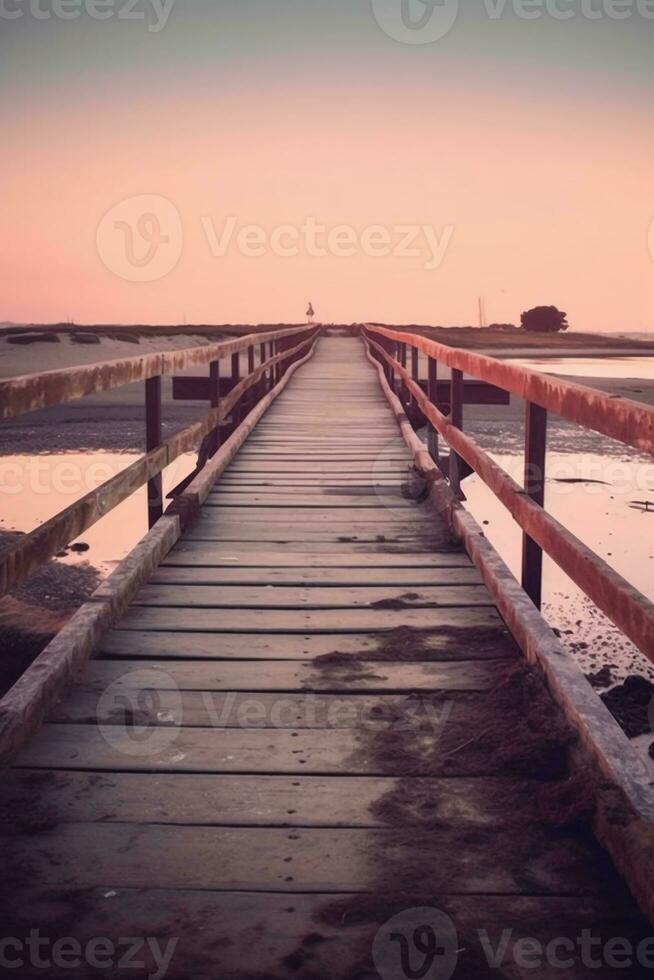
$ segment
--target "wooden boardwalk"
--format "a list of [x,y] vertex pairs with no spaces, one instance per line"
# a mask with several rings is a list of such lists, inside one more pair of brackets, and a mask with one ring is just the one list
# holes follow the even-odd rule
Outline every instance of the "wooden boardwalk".
[[[352,980],[383,976],[393,954],[375,934],[392,915],[426,905],[449,915],[458,933],[459,977],[584,977],[585,967],[488,970],[478,932],[486,930],[495,949],[506,929],[545,942],[590,928],[606,938],[638,936],[644,927],[623,885],[590,834],[565,820],[566,753],[573,739],[537,677],[526,670],[476,570],[421,495],[410,457],[359,340],[328,336],[260,422],[192,525],[102,645],[98,655],[16,762],[3,787],[6,869],[4,911],[16,937],[38,927],[43,936],[91,938],[150,937],[177,942],[166,975],[170,978]],[[154,970],[148,970],[88,969],[88,976],[146,976]],[[87,976],[83,967],[47,976]]]

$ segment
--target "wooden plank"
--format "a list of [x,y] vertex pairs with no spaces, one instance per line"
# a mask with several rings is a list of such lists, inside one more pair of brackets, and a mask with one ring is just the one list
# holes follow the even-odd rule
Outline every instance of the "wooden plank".
[[369,476],[364,479],[357,477],[336,477],[332,478],[316,477],[296,477],[277,474],[266,475],[262,474],[258,477],[230,477],[228,473],[216,485],[216,489],[227,489],[237,487],[247,488],[254,487],[272,487],[283,488],[283,492],[289,492],[288,487],[305,492],[310,492],[314,489],[318,490],[333,488],[337,490],[348,487],[357,488],[351,492],[366,490],[370,492],[375,492],[375,488],[393,488],[400,493],[402,488],[412,486],[411,481],[400,477],[388,477],[378,478],[374,476]]
[[[401,788],[397,779],[381,777],[257,776],[150,773],[108,773],[101,775],[79,771],[37,772],[27,769],[13,769],[4,776],[3,799],[7,814],[20,818],[27,813],[34,822],[62,823],[100,821],[109,822],[236,826],[383,827],[387,822],[376,803],[387,794]],[[503,818],[490,803],[498,793],[504,797],[515,787],[508,777],[420,779],[420,791],[434,800],[433,821],[454,821],[463,827],[495,826]],[[522,782],[514,788],[524,793],[531,784]]]
[[184,568],[160,567],[150,579],[150,584],[223,586],[228,585],[252,585],[336,587],[360,587],[363,580],[367,587],[376,586],[396,587],[415,586],[442,586],[477,585],[482,581],[478,571],[473,567],[412,569],[408,568],[387,569],[369,568],[363,576],[360,569],[336,568],[254,568],[232,567],[203,568],[198,566]]
[[433,586],[416,586],[407,592],[403,587],[371,586],[334,587],[324,588],[313,586],[283,586],[264,584],[250,586],[238,585],[203,585],[194,583],[184,585],[152,584],[144,586],[132,601],[132,607],[160,607],[186,609],[285,609],[289,610],[312,609],[319,610],[326,609],[393,608],[392,603],[396,603],[399,614],[405,609],[495,606],[484,585]]
[[300,473],[331,474],[345,475],[350,474],[368,474],[374,471],[375,475],[379,477],[387,473],[405,475],[410,469],[409,461],[397,461],[387,460],[383,454],[380,458],[370,461],[363,460],[341,461],[335,461],[323,460],[323,462],[310,465],[301,461],[280,461],[273,465],[265,461],[256,459],[242,460],[235,460],[230,467],[230,473],[234,475],[254,474],[264,472],[278,472],[286,474]]
[[[170,631],[161,633],[122,629],[112,631],[100,642],[99,651],[103,657],[135,659],[139,658],[159,660],[165,658],[200,660],[307,660],[337,651],[342,654],[373,655],[385,644],[392,642],[387,635],[371,633],[341,634],[192,633]],[[471,634],[465,642],[456,632],[420,632],[419,637],[420,654],[416,653],[416,659],[453,660],[491,659],[516,656],[517,651],[503,624],[499,620],[494,627]]]
[[[259,509],[287,508],[291,505],[295,510],[309,508],[324,508],[349,510],[354,509],[379,509],[380,494],[372,490],[356,494],[340,494],[323,488],[309,489],[300,493],[293,489],[284,493],[278,488],[253,488],[249,493],[238,489],[230,490],[222,483],[207,499],[205,506],[229,508],[233,507]],[[416,506],[415,502],[398,491],[392,493],[387,488],[383,492],[384,499],[392,499],[392,509],[403,508],[411,510]]]
[[[186,728],[148,729],[146,742],[135,732],[120,726],[98,728],[94,726],[50,723],[43,726],[16,760],[17,767],[44,770],[83,770],[127,772],[214,773],[321,775],[352,775],[405,776],[406,760],[380,759],[367,750],[367,737],[349,730],[336,729],[298,731],[255,729]],[[500,775],[501,770],[493,760],[475,761],[464,752],[458,753],[454,764],[438,741],[432,746],[424,735],[425,748],[428,753],[430,771],[420,774],[428,777],[457,775],[478,776]]]
[[[287,506],[272,508],[257,506],[225,507],[222,502],[211,504],[203,509],[208,521],[217,520],[230,525],[240,522],[290,525],[298,522],[297,508],[287,502]],[[398,520],[391,504],[390,508],[383,506],[350,509],[325,506],[321,508],[313,508],[309,514],[304,515],[300,526],[320,524],[329,525],[347,522],[354,525],[365,523],[383,524],[387,521],[390,527]],[[402,510],[399,518],[403,524],[415,524],[419,531],[430,526],[436,526],[440,529],[441,523],[434,511],[415,505],[407,511]]]
[[[38,862],[40,882],[47,885],[56,883],[63,888],[85,889],[110,881],[115,888],[187,888],[289,892],[365,892],[370,888],[374,860],[387,849],[404,850],[408,858],[415,846],[411,840],[402,844],[395,833],[384,829],[347,829],[297,828],[290,835],[287,828],[233,828],[95,823],[64,823],[42,836],[18,836],[1,841],[8,856],[8,877],[29,863]],[[526,876],[533,882],[533,891],[543,894],[584,894],[591,887],[606,895],[607,886],[598,870],[594,874],[588,857],[592,850],[582,844],[553,841],[534,828],[532,848],[521,867],[519,853],[509,864],[498,846],[499,828],[476,832],[479,840],[486,837],[487,846],[460,850],[456,863],[431,864],[429,888],[460,893],[521,894]]]
[[324,462],[336,462],[349,463],[362,461],[371,462],[382,460],[389,465],[410,464],[411,460],[406,451],[396,445],[397,440],[390,439],[381,445],[372,445],[368,442],[357,445],[343,445],[335,442],[325,445],[319,434],[314,434],[311,438],[295,443],[272,443],[268,440],[260,443],[252,443],[248,440],[247,449],[242,450],[238,458],[240,462],[259,462],[267,460],[276,460],[280,462],[301,461],[305,460],[319,465]]
[[139,686],[156,682],[157,671],[149,670],[145,681],[130,681],[115,698],[106,696],[106,689],[83,683],[76,685],[54,709],[49,720],[54,723],[91,724],[122,726],[131,725],[145,732],[152,727],[283,729],[297,731],[303,729],[360,729],[375,732],[397,721],[405,713],[407,725],[422,723],[436,726],[449,722],[454,704],[433,705],[431,691],[422,698],[413,691],[410,712],[406,704],[406,693],[388,695],[296,693],[241,692],[235,691],[182,691]]
[[[292,965],[302,971],[292,974],[302,978],[307,966],[314,978],[376,977],[371,955],[375,937],[391,912],[408,904],[393,894],[382,904],[336,894],[263,893],[204,890],[121,889],[112,899],[110,883],[85,891],[83,904],[76,889],[63,894],[55,889],[24,880],[13,886],[11,908],[12,935],[26,939],[35,927],[42,936],[59,936],[62,921],[68,923],[68,933],[84,945],[97,937],[106,937],[121,957],[128,950],[124,936],[158,936],[158,960],[146,944],[137,955],[144,964],[143,976],[161,977],[161,965],[171,955],[167,976],[177,979],[288,977]],[[561,938],[588,935],[597,940],[598,950],[615,937],[632,937],[634,950],[647,933],[624,906],[617,909],[606,896],[455,896],[434,892],[432,904],[447,913],[466,942],[460,944],[455,977],[483,978],[478,965],[488,963],[479,938],[484,936],[499,956],[498,968],[488,967],[488,976],[528,980],[536,971],[516,968],[513,944],[503,945],[505,923],[510,923],[512,941],[531,936],[543,951],[550,949],[566,955],[558,943]],[[571,966],[565,969],[565,980],[589,980],[579,949],[570,955]],[[538,980],[561,980],[562,969],[543,956],[543,966],[537,969]],[[173,936],[177,945],[170,951],[167,943]],[[26,909],[22,918],[16,907]]]
[[486,691],[497,683],[497,664],[493,661],[428,662],[412,663],[376,663],[372,666],[345,664],[324,669],[309,661],[203,661],[199,662],[149,661],[147,666],[138,661],[93,660],[89,663],[83,675],[84,687],[102,693],[111,685],[112,695],[120,692],[145,689],[162,690],[295,692],[322,691],[368,692],[431,691]]
[[274,541],[278,542],[301,541],[308,543],[314,540],[338,541],[341,537],[348,541],[359,539],[370,541],[399,540],[419,540],[436,547],[441,542],[449,540],[449,533],[436,521],[425,526],[408,519],[392,519],[393,515],[389,513],[389,520],[365,521],[355,522],[334,520],[325,524],[315,521],[276,523],[272,526],[251,525],[246,521],[236,521],[205,508],[185,534],[187,540],[207,540]]
[[357,538],[352,542],[345,536],[332,540],[314,535],[309,541],[253,541],[233,540],[229,537],[219,538],[209,533],[205,533],[200,537],[187,538],[189,542],[213,548],[223,548],[224,552],[242,556],[243,560],[247,560],[248,554],[258,554],[261,547],[269,548],[276,545],[283,545],[282,551],[291,547],[294,553],[318,558],[336,556],[343,556],[344,547],[354,557],[365,556],[375,556],[402,555],[408,558],[433,554],[438,547],[443,552],[447,551],[447,545],[425,542],[423,538],[415,538],[401,540],[397,538],[376,537],[371,540]]
[[360,418],[356,423],[356,436],[333,436],[334,430],[339,424],[335,421],[322,426],[315,423],[310,426],[303,426],[294,432],[287,426],[280,426],[276,430],[264,431],[258,426],[248,441],[248,447],[267,450],[281,446],[299,451],[308,449],[315,452],[317,444],[327,451],[334,450],[378,452],[391,448],[399,453],[406,453],[403,444],[398,438],[397,429],[392,426],[387,428],[378,422],[367,429],[362,426]]
[[160,567],[168,565],[177,565],[229,567],[316,568],[365,569],[430,568],[473,567],[469,557],[462,551],[427,552],[415,554],[399,552],[395,553],[380,552],[376,554],[342,552],[329,554],[313,554],[288,550],[278,551],[246,551],[226,545],[190,541],[182,538],[170,552]]
[[400,612],[385,609],[319,610],[235,610],[199,609],[189,610],[154,607],[131,608],[118,625],[119,629],[204,632],[210,631],[223,632],[281,633],[306,632],[346,633],[353,632],[375,632],[395,629],[400,626],[433,630],[451,627],[465,628],[494,626],[501,621],[493,606],[470,609],[455,607],[439,609],[405,609]]

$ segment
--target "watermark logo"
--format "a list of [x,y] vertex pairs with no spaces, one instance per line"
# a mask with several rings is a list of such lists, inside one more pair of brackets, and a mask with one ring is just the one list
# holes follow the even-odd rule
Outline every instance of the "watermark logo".
[[171,748],[178,736],[183,714],[182,698],[176,682],[167,672],[157,668],[145,668],[133,671],[126,671],[106,688],[99,699],[97,707],[97,721],[100,732],[111,747],[125,755],[136,757],[156,755]]
[[163,196],[150,194],[130,197],[115,205],[104,216],[97,227],[96,242],[98,253],[104,265],[118,277],[131,282],[152,282],[162,279],[175,269],[182,254],[183,232],[181,217],[175,205]]
[[142,23],[147,23],[148,33],[159,33],[165,28],[168,22],[175,0],[110,0],[0,0],[0,19],[9,20],[18,20],[26,16],[38,21],[48,21],[52,20],[73,21],[84,15],[96,21],[116,20]]
[[[602,20],[623,21],[638,17],[649,22],[654,19],[654,0],[483,0],[480,6],[481,14],[491,21],[499,21],[511,16],[524,21],[536,21],[546,18],[564,22],[580,18],[592,22]],[[444,38],[452,29],[457,21],[459,6],[458,0],[372,0],[373,14],[379,26],[390,38],[405,44],[431,44]]]
[[372,7],[375,18],[380,27],[390,38],[405,44],[430,44],[442,39],[451,31],[457,20],[459,9],[459,0],[372,0]]
[[382,980],[450,980],[457,966],[458,954],[458,935],[452,919],[438,909],[427,907],[404,910],[386,922],[378,931],[373,941],[372,956],[374,965]]

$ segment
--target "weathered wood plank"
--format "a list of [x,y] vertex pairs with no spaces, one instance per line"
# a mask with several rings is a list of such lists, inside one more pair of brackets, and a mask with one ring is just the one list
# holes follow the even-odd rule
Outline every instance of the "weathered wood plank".
[[236,459],[230,468],[230,472],[234,475],[242,475],[262,473],[307,474],[327,475],[334,474],[340,475],[357,474],[367,475],[373,473],[378,477],[388,474],[405,475],[409,472],[411,465],[409,460],[395,462],[387,459],[383,455],[377,460],[370,462],[363,460],[353,460],[352,462],[323,460],[323,462],[314,464],[298,461],[281,461],[275,464],[269,464],[265,461],[259,461],[255,459],[240,461]]
[[[224,633],[154,632],[122,629],[112,631],[100,642],[99,651],[103,657],[134,659],[138,658],[151,659],[171,658],[181,660],[307,660],[337,651],[342,654],[375,655],[380,647],[392,645],[392,634],[358,633],[342,634]],[[501,657],[516,657],[517,650],[505,627],[498,620],[496,626],[476,633],[473,628],[466,639],[449,631],[420,633],[415,659],[452,660],[497,659]]]
[[[308,514],[302,516],[301,527],[319,525],[330,527],[335,524],[342,525],[345,521],[354,526],[369,523],[379,525],[386,523],[392,528],[399,522],[404,526],[414,525],[415,532],[420,533],[434,527],[441,529],[440,521],[433,511],[419,505],[415,505],[409,509],[401,508],[398,513],[391,507],[384,506],[381,501],[376,507],[344,509],[323,504],[323,508],[312,508]],[[230,527],[237,523],[260,523],[290,526],[298,524],[298,511],[291,501],[287,501],[286,505],[274,508],[258,506],[226,506],[221,502],[209,502],[209,506],[204,508],[204,512],[210,521],[216,520]]]
[[186,533],[187,540],[275,541],[281,543],[295,541],[309,543],[314,540],[338,543],[343,538],[344,542],[360,540],[374,542],[406,540],[422,541],[425,545],[436,547],[441,543],[449,541],[449,533],[440,525],[435,522],[424,527],[416,522],[393,519],[390,514],[388,521],[350,522],[335,520],[325,524],[313,521],[305,521],[285,524],[281,522],[272,526],[251,525],[248,521],[235,521],[212,513],[212,509],[205,508],[191,528]]
[[[395,553],[381,552],[373,554],[362,552],[349,552],[341,548],[340,553],[314,554],[286,549],[281,551],[249,549],[245,551],[239,546],[190,541],[184,537],[170,552],[160,567],[175,565],[230,567],[337,569],[395,569],[404,568],[419,569],[436,568],[473,567],[469,558],[462,550],[454,550],[413,553],[399,552]],[[366,571],[361,576],[365,581]]]
[[160,567],[150,579],[150,584],[219,586],[248,585],[321,587],[336,587],[361,588],[363,583],[368,587],[407,587],[479,585],[482,580],[476,568],[464,566],[443,568],[433,567],[424,569],[400,568],[368,568],[363,575],[361,569],[335,568],[319,568],[233,567],[204,568],[200,566],[192,567]]
[[[63,923],[84,946],[100,935],[115,945],[121,957],[128,951],[124,936],[158,937],[158,960],[146,944],[137,953],[144,966],[144,976],[157,977],[171,952],[166,976],[173,980],[289,976],[290,967],[306,964],[315,978],[376,977],[371,955],[375,936],[392,911],[402,907],[401,900],[387,904],[366,903],[333,894],[266,893],[201,890],[122,889],[112,898],[110,882],[86,892],[81,906],[77,890],[62,894],[56,889],[22,881],[12,889],[11,915],[12,935],[27,939],[31,929],[37,928],[43,937],[60,935]],[[460,942],[456,975],[482,980],[480,969],[515,980],[530,980],[535,970],[517,968],[515,941],[532,936],[542,950],[560,950],[560,937],[592,936],[601,950],[613,937],[630,937],[636,949],[645,932],[638,929],[628,911],[615,909],[608,897],[455,896],[434,892],[433,905],[449,914],[465,944]],[[570,956],[564,980],[588,980],[588,970],[579,947]],[[561,980],[562,968],[544,955],[537,980]],[[480,941],[483,936],[498,955],[497,967],[491,968]],[[643,980],[647,971],[631,970],[629,980]],[[510,943],[503,943],[505,928],[512,929]],[[12,975],[34,977],[13,968]],[[175,948],[167,947],[170,936],[175,938]]]
[[[14,768],[4,777],[3,800],[10,826],[12,821],[61,823],[98,821],[109,822],[237,826],[382,827],[388,824],[376,803],[383,797],[399,789],[398,779],[383,777],[319,777],[257,776],[150,773],[105,773],[101,775],[79,771],[38,772]],[[504,818],[490,802],[498,793],[504,797],[514,789],[529,794],[529,782],[514,785],[508,777],[453,778],[449,779],[420,779],[418,788],[435,802],[431,820],[453,822],[470,828],[494,826]],[[412,805],[407,801],[407,819],[414,817]]]
[[[365,892],[370,888],[379,854],[389,851],[389,858],[413,853],[414,842],[401,842],[393,832],[382,829],[347,829],[295,828],[291,835],[286,828],[231,828],[95,823],[62,824],[43,836],[16,836],[3,839],[3,849],[8,856],[8,879],[29,862],[39,861],[41,883],[76,889],[94,887],[109,881],[116,887],[192,888],[281,892]],[[585,894],[590,887],[606,895],[607,885],[588,859],[591,848],[551,840],[534,829],[534,847],[521,866],[519,854],[509,863],[497,847],[500,831],[496,828],[486,832],[487,846],[460,850],[456,863],[430,864],[430,889],[467,894],[521,894],[525,875],[533,881],[532,891],[543,894]]]
[[[17,767],[44,770],[76,770],[189,773],[242,773],[314,775],[354,775],[405,776],[405,760],[378,759],[367,749],[368,737],[349,730],[336,729],[295,731],[256,729],[148,728],[145,742],[140,731],[122,726],[97,726],[49,723],[45,724],[16,760]],[[438,752],[438,746],[429,749],[430,763],[429,777],[451,775],[486,776],[500,774],[501,768],[491,762],[471,761],[466,754],[460,752],[454,767],[445,750]]]
[[192,631],[287,633],[312,631],[333,633],[372,632],[395,629],[402,626],[418,629],[481,628],[497,625],[501,620],[494,608],[489,606],[470,609],[453,607],[440,609],[405,609],[400,612],[382,609],[330,610],[221,610],[201,609],[189,610],[177,609],[132,607],[118,625],[117,629]]
[[194,584],[150,584],[142,587],[131,603],[135,607],[161,606],[166,608],[215,609],[322,609],[393,608],[394,603],[398,612],[408,608],[477,607],[494,605],[484,585],[459,585],[415,586],[409,591],[401,587],[372,586],[340,588],[336,586],[325,588],[314,586],[289,586],[265,584],[251,586],[237,585],[205,585]]
[[111,685],[111,693],[145,689],[162,690],[303,692],[318,691],[366,692],[435,691],[486,691],[498,682],[496,661],[479,661],[353,664],[347,663],[324,670],[310,661],[203,661],[198,663],[175,661],[149,661],[147,667],[138,661],[93,660],[88,664],[82,679],[86,689],[103,692]]
[[283,462],[289,460],[302,461],[355,462],[363,460],[367,462],[377,461],[383,451],[384,459],[393,463],[402,462],[411,465],[412,461],[406,450],[393,450],[352,448],[347,445],[339,449],[335,443],[331,448],[322,447],[322,442],[317,449],[312,447],[310,442],[305,450],[289,444],[285,445],[281,444],[272,445],[267,441],[258,446],[248,442],[245,448],[241,450],[236,458],[241,461],[269,461],[276,460]]
[[224,547],[224,551],[236,552],[245,560],[249,553],[258,554],[263,546],[268,550],[272,547],[280,546],[280,552],[289,548],[296,553],[318,558],[342,555],[344,547],[354,557],[399,555],[418,558],[426,554],[433,554],[435,550],[446,550],[448,545],[439,543],[438,547],[421,539],[389,537],[381,536],[383,540],[358,537],[353,541],[349,541],[345,535],[332,540],[314,535],[311,539],[289,541],[285,538],[261,541],[214,537],[211,532],[206,532],[201,536],[195,538],[186,533],[186,539],[192,543],[203,544],[213,548]]
[[376,732],[405,716],[406,727],[422,724],[437,727],[450,721],[454,704],[434,705],[431,690],[423,698],[412,690],[410,711],[406,703],[406,692],[388,695],[297,693],[242,692],[232,691],[191,691],[163,689],[155,685],[170,683],[160,670],[152,669],[146,673],[137,672],[118,688],[115,696],[94,684],[80,683],[54,708],[49,720],[54,723],[116,725],[147,729],[158,726],[196,728],[286,729],[296,731],[303,729],[359,729]]
[[[265,508],[271,511],[277,508],[287,508],[292,505],[293,509],[318,509],[328,507],[332,509],[378,509],[380,505],[379,493],[371,491],[348,495],[334,492],[324,488],[310,489],[299,493],[296,488],[285,493],[280,492],[279,488],[253,488],[252,493],[236,490],[230,490],[225,486],[219,485],[218,489],[209,496],[205,506],[219,506],[223,508]],[[414,501],[399,491],[391,494],[389,490],[383,490],[384,500],[391,496],[393,509],[412,510],[416,505]]]

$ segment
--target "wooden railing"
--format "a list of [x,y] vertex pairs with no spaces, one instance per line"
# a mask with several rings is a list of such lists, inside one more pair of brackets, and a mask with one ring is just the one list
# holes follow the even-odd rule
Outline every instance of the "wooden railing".
[[[429,451],[438,462],[438,436],[442,437],[451,449],[447,476],[452,492],[459,496],[461,479],[473,470],[506,507],[523,532],[522,585],[538,608],[541,604],[543,551],[548,555],[641,651],[654,661],[654,604],[544,509],[547,422],[548,412],[617,440],[641,452],[654,454],[654,408],[630,400],[608,396],[598,391],[489,357],[444,345],[416,334],[368,325],[361,332],[371,354],[381,363],[390,387],[400,397],[407,411],[411,404],[417,406],[430,428]],[[463,409],[464,373],[524,399],[526,405],[524,486],[519,486],[475,441],[463,432]],[[447,416],[437,407],[438,365],[443,364],[451,369],[449,412]],[[418,350],[427,356],[427,380],[421,382],[418,376]],[[407,370],[407,348],[412,349],[411,370]]]
[[[146,453],[125,469],[32,531],[22,536],[0,554],[0,596],[4,594],[146,483],[148,487],[148,515],[151,528],[163,512],[162,471],[182,454],[200,446],[200,465],[211,458],[220,447],[222,426],[230,418],[232,430],[282,377],[293,363],[305,355],[316,337],[318,327],[287,329],[196,347],[17,377],[0,382],[0,420],[8,420],[26,413],[65,403],[92,394],[143,381],[145,386],[146,430]],[[200,365],[209,365],[210,409],[200,421],[164,440],[162,436],[162,377]],[[221,394],[220,361],[228,357],[232,359],[228,394]],[[240,352],[247,352],[248,374],[240,379]],[[260,350],[260,365],[255,368],[255,348]]]

